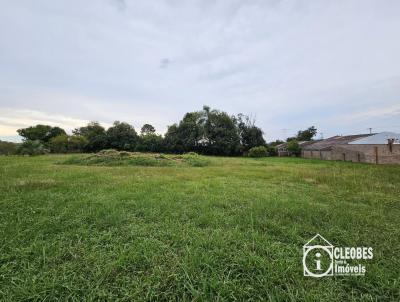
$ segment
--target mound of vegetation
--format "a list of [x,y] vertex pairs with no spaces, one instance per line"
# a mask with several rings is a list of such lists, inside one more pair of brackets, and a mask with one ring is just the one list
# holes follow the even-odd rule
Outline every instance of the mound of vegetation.
[[187,166],[200,167],[208,165],[209,161],[205,157],[192,152],[181,155],[170,155],[155,153],[143,153],[137,152],[119,151],[112,149],[107,149],[88,156],[74,156],[61,163],[64,164],[89,165],[110,166],[180,166],[178,165]]

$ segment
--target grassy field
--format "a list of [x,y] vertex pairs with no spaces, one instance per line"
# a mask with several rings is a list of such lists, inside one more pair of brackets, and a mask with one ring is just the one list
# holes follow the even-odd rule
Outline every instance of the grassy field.
[[[7,301],[100,301],[168,301],[172,300],[219,301],[229,300],[274,301],[400,301],[400,166],[383,166],[286,158],[208,158],[209,164],[203,167],[181,166],[92,166],[56,164],[71,157],[65,155],[34,157],[0,157],[0,301]],[[318,232],[337,246],[370,246],[374,248],[374,259],[368,262],[366,276],[329,277],[318,279],[303,277],[302,246]]]

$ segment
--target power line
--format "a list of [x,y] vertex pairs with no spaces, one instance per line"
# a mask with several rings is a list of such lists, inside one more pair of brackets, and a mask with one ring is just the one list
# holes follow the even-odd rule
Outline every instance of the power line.
[[287,136],[287,131],[291,129],[285,128],[284,128],[280,130],[283,131],[284,137],[285,139]]

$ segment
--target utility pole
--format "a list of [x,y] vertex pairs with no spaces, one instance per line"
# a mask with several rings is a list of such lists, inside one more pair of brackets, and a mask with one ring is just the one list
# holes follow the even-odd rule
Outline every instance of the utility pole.
[[372,128],[371,127],[366,129],[369,129],[369,134],[372,134]]

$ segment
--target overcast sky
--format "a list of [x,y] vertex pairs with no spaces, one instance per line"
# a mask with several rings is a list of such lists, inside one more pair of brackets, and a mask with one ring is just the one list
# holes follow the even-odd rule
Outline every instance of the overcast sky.
[[159,133],[164,133],[167,126],[180,120],[185,112],[199,110],[205,104],[232,114],[243,113],[255,116],[258,124],[264,131],[267,140],[285,137],[314,124],[325,137],[338,134],[366,133],[369,126],[375,131],[400,131],[400,0],[325,1],[233,0],[164,1],[158,0],[0,0],[0,139],[16,139],[16,129],[39,123],[58,125],[69,131],[94,119],[108,127],[114,120],[127,121],[138,130],[144,122],[153,124]]

